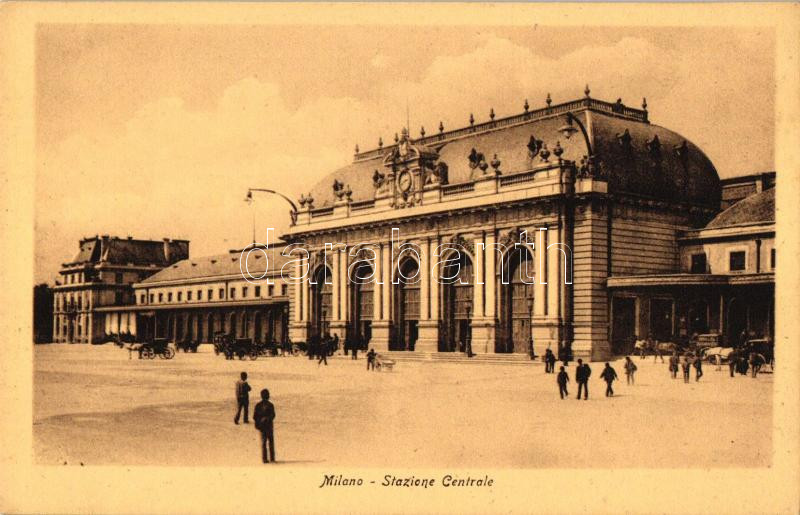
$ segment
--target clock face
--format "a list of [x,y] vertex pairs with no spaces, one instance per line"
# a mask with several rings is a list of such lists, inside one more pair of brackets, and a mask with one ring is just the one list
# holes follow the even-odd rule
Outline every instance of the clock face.
[[412,178],[409,172],[404,172],[399,175],[398,180],[398,186],[403,192],[407,192],[411,188],[412,182]]

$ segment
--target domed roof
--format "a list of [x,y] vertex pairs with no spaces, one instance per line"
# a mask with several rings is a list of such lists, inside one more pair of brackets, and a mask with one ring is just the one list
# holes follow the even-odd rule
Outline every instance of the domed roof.
[[775,222],[775,189],[771,188],[756,194],[752,195],[741,200],[720,213],[706,226],[707,229],[727,227],[746,224]]
[[[544,163],[541,155],[530,152],[529,145],[532,139],[537,143],[535,150],[548,149],[550,163],[556,160],[552,150],[558,146],[563,150],[562,159],[578,162],[588,154],[585,138],[579,133],[568,139],[559,131],[566,123],[566,113],[570,112],[585,126],[594,149],[596,168],[609,179],[609,193],[626,192],[660,199],[684,201],[707,206],[718,206],[720,195],[719,177],[712,163],[699,148],[675,132],[649,123],[646,111],[628,108],[620,103],[614,104],[587,98],[452,131],[427,136],[412,142],[439,152],[438,162],[447,163],[449,184],[471,182],[470,152],[474,149],[484,155],[486,162],[493,161],[495,154],[501,163],[499,170],[505,175],[528,171]],[[354,162],[329,174],[310,191],[316,208],[332,206],[335,198],[332,187],[334,180],[350,186],[354,202],[374,198],[372,179],[375,170],[386,173],[383,160],[397,145],[356,154]]]

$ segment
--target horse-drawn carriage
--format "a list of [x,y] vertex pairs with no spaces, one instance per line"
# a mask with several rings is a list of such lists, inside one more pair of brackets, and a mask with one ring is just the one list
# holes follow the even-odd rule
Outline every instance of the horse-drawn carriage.
[[140,359],[153,359],[157,356],[162,359],[171,359],[175,357],[175,352],[169,345],[169,340],[162,338],[156,338],[142,342],[116,334],[112,339],[113,343],[121,348],[126,348],[129,352],[129,360],[135,351]]
[[199,340],[193,340],[188,338],[184,338],[175,342],[175,346],[176,350],[181,350],[186,353],[189,352],[196,353],[200,344]]
[[243,359],[248,356],[252,361],[263,356],[274,356],[289,349],[289,352],[300,353],[298,348],[288,347],[283,344],[272,342],[257,342],[250,338],[236,338],[231,335],[224,333],[217,333],[214,338],[214,349],[216,354],[222,354],[228,359],[232,359],[236,358]]

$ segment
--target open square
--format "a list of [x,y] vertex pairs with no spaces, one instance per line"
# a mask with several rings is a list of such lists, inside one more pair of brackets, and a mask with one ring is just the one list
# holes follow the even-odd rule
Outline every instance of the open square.
[[603,363],[592,363],[589,401],[575,400],[574,363],[569,363],[570,399],[560,400],[554,375],[545,374],[543,364],[509,365],[474,363],[398,362],[392,372],[366,372],[366,361],[335,356],[326,367],[304,357],[276,357],[227,361],[204,345],[197,354],[180,353],[172,360],[140,360],[115,346],[51,345],[34,347],[34,446],[36,463],[59,465],[145,465],[260,466],[258,432],[250,425],[234,425],[234,385],[241,371],[248,371],[251,387],[251,411],[261,388],[269,388],[277,413],[275,428],[277,466],[506,467],[524,468],[575,467],[617,468],[622,467],[763,467],[771,464],[772,374],[730,378],[727,367],[720,371],[707,364],[700,382],[671,379],[665,364],[633,358],[639,368],[634,386],[626,386],[621,361],[612,363],[622,380],[615,383],[616,397],[604,398],[605,385],[599,377]]

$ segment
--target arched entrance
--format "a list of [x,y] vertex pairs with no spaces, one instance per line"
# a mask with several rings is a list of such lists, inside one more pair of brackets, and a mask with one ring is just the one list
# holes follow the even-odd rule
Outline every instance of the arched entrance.
[[395,285],[395,322],[393,332],[393,336],[390,341],[389,350],[413,351],[418,337],[418,325],[420,313],[420,287],[419,266],[415,259],[407,258],[400,262],[398,270],[399,283]]
[[254,316],[254,341],[260,343],[262,342],[262,312],[256,312]]
[[466,343],[471,336],[471,314],[473,310],[473,297],[474,293],[472,260],[464,252],[459,252],[459,260],[445,261],[440,277],[442,296],[443,320],[438,349],[441,352],[466,352]]
[[332,274],[329,268],[323,265],[318,268],[314,275],[314,284],[311,285],[312,321],[311,336],[321,336],[330,332],[330,323],[332,316],[331,310],[332,298]]
[[217,315],[213,313],[209,313],[207,321],[208,327],[207,336],[209,340],[213,340],[215,333],[218,329],[215,326],[215,319]]
[[235,338],[237,335],[236,327],[237,329],[237,315],[234,311],[229,314],[228,321],[227,334]]
[[353,340],[359,344],[361,349],[366,349],[372,336],[372,324],[374,309],[374,282],[372,265],[363,261],[353,272],[351,279],[350,320],[350,332],[353,336]]
[[203,334],[203,315],[200,313],[198,313],[195,318],[196,318],[196,326],[197,330],[196,337],[196,341],[200,342],[204,341]]
[[534,276],[534,261],[528,249],[517,247],[506,255],[503,265],[506,279],[508,283],[502,285],[501,331],[502,335],[498,338],[495,351],[499,353],[530,353],[532,310],[534,295],[534,285],[533,280],[528,278]]

